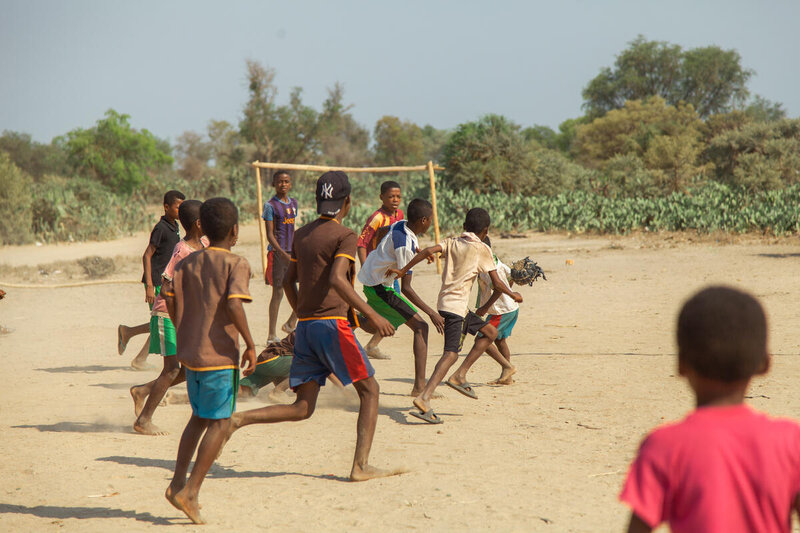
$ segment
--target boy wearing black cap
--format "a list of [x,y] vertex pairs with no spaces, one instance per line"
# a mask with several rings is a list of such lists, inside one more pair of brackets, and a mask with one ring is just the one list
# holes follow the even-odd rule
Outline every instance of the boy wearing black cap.
[[322,175],[317,182],[316,195],[318,218],[296,231],[291,256],[291,262],[283,285],[287,298],[299,318],[295,335],[294,356],[290,372],[290,385],[298,395],[293,405],[275,405],[234,414],[226,438],[239,428],[253,423],[270,423],[308,419],[313,414],[320,387],[325,385],[327,375],[334,374],[344,385],[353,384],[360,398],[355,455],[350,476],[353,482],[402,473],[376,469],[367,463],[377,421],[379,386],[373,376],[374,371],[363,349],[354,336],[350,321],[356,322],[354,308],[366,316],[382,335],[389,336],[395,332],[393,326],[358,297],[353,287],[357,235],[340,223],[350,210],[350,185],[346,174],[340,171],[331,171]]

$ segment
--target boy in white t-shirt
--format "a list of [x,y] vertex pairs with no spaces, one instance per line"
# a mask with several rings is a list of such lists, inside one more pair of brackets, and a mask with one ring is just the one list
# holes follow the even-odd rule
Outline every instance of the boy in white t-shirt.
[[[408,219],[393,223],[376,248],[367,256],[357,277],[362,284],[367,301],[371,307],[395,327],[405,324],[413,330],[413,344],[415,375],[411,396],[420,395],[425,385],[428,331],[428,325],[417,311],[417,307],[428,315],[439,333],[444,332],[444,320],[438,312],[426,304],[417,294],[411,286],[412,273],[408,271],[401,283],[401,289],[399,293],[393,288],[394,276],[386,274],[389,269],[400,269],[406,266],[414,257],[419,248],[417,236],[425,234],[431,225],[432,213],[432,206],[427,200],[415,199],[409,203],[407,210]],[[366,318],[362,318],[360,326],[367,332],[374,333],[375,329]]]

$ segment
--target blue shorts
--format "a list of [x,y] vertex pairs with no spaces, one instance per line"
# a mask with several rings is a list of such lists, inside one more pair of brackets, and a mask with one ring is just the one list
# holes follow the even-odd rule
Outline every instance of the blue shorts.
[[238,369],[229,369],[197,371],[186,368],[185,373],[188,394],[193,413],[197,418],[210,419],[223,419],[230,418],[234,411],[238,389],[239,374]]
[[488,319],[488,323],[494,326],[498,332],[496,340],[501,340],[510,337],[510,336],[518,318],[518,309],[511,312],[500,315],[489,315]]
[[332,373],[345,385],[374,376],[374,370],[369,361],[364,350],[358,342],[347,320],[338,319],[299,320],[295,333],[294,356],[290,371],[290,386],[294,389],[307,382],[315,381],[324,387],[328,375]]

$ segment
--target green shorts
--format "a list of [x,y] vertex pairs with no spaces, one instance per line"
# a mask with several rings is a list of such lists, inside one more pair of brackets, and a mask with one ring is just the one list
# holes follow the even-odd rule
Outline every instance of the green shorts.
[[176,355],[176,330],[170,318],[158,316],[151,316],[149,328],[150,328],[150,335],[149,354],[159,354],[163,356],[172,356]]
[[369,305],[379,314],[386,319],[396,328],[405,323],[417,313],[417,309],[401,294],[395,291],[394,287],[389,287],[382,285],[364,286],[363,290]]
[[276,385],[285,379],[289,377],[293,356],[281,356],[270,360],[257,363],[254,373],[242,379],[239,384],[250,389],[255,396],[258,393],[259,389],[271,383]]

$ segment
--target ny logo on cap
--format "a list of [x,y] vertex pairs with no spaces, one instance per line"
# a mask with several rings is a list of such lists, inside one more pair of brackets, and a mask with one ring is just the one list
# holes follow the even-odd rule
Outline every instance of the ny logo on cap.
[[331,183],[323,183],[322,185],[321,196],[324,198],[328,199],[332,199],[333,195],[333,184]]

